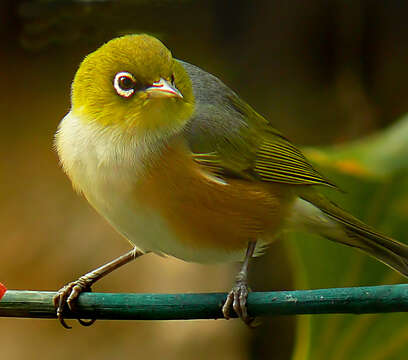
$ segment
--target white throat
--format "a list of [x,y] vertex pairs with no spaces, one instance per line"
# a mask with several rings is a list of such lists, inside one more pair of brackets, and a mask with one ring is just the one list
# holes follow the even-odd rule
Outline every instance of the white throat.
[[107,129],[95,123],[83,121],[71,111],[63,119],[60,124],[56,135],[55,142],[62,166],[72,181],[74,188],[87,195],[87,186],[93,187],[99,180],[108,182],[119,179],[131,179],[132,183],[145,173],[146,164],[151,164],[154,159],[161,151],[164,142],[138,136],[125,132],[121,128],[116,129],[111,127]]

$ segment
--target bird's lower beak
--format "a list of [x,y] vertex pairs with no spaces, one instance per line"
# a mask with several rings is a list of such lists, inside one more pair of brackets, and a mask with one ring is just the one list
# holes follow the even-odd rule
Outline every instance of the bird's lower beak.
[[172,97],[183,98],[183,96],[177,88],[161,77],[160,80],[156,82],[155,82],[149,87],[145,90],[150,96],[151,97]]

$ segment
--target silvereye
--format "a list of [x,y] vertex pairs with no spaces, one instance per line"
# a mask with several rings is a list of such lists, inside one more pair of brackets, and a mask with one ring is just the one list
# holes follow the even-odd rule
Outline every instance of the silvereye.
[[378,233],[318,193],[319,186],[336,188],[334,184],[319,173],[289,140],[217,78],[195,66],[173,58],[171,52],[156,38],[146,35],[128,35],[110,41],[85,58],[75,76],[72,87],[72,108],[60,123],[56,138],[56,144],[61,162],[75,189],[134,246],[130,252],[91,272],[62,288],[54,299],[58,317],[64,326],[63,311],[65,303],[73,310],[79,292],[89,290],[94,282],[116,268],[148,252],[170,255],[186,261],[205,263],[212,262],[243,261],[242,267],[222,309],[225,318],[229,319],[231,307],[247,325],[254,320],[247,314],[246,301],[248,293],[247,271],[250,258],[260,255],[282,230],[299,229],[319,234],[331,240],[357,248],[376,258],[408,277],[408,246]]

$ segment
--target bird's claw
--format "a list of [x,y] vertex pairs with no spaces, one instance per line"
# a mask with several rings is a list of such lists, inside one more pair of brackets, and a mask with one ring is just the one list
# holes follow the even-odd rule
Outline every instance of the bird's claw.
[[247,310],[247,299],[249,291],[248,285],[244,282],[238,281],[234,287],[229,293],[225,302],[222,308],[223,316],[228,320],[230,316],[231,305],[237,315],[244,321],[244,323],[250,327],[254,327],[255,323],[255,318],[249,316]]
[[[92,292],[91,288],[85,281],[81,278],[77,280],[67,284],[59,290],[53,299],[54,306],[56,309],[56,314],[59,321],[63,327],[67,329],[73,328],[67,324],[64,318],[64,309],[66,305],[72,313],[76,311],[76,302],[79,295],[83,292]],[[80,324],[84,326],[89,326],[93,324],[96,320],[96,319],[85,320],[81,319],[77,319]]]

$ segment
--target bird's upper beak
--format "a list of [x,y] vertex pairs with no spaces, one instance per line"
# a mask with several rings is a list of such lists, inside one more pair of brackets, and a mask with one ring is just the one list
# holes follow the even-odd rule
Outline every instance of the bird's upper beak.
[[177,88],[161,77],[160,80],[155,82],[149,87],[145,90],[151,97],[172,97],[183,98],[183,96]]

